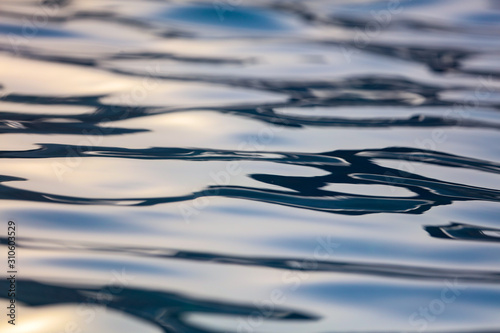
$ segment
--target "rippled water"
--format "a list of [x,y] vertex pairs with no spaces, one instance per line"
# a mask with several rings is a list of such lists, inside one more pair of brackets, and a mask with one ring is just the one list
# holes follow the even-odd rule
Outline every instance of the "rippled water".
[[220,0],[213,1],[7,0],[0,1],[0,201],[2,274],[7,273],[7,220],[17,224],[17,326],[6,323],[9,281],[0,281],[1,332],[88,332],[500,332],[500,134],[500,1],[340,1]]

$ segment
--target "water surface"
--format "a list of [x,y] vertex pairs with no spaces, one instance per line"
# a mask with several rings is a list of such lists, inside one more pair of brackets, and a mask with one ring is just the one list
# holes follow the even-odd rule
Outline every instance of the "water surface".
[[[223,0],[219,1],[5,0],[0,2],[0,202],[2,270],[6,272],[6,224],[10,219],[18,224],[17,326],[8,325],[2,312],[1,332],[109,332],[500,332],[500,145],[500,5],[498,1],[335,1]],[[0,297],[7,297],[8,281],[0,281]],[[10,299],[0,298],[3,310]]]

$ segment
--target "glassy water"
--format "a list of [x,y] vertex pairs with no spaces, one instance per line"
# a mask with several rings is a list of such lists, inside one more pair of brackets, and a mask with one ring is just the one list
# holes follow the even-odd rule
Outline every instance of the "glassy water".
[[201,1],[45,0],[4,0],[0,2],[0,182],[2,274],[7,274],[7,221],[16,223],[16,326],[9,324],[9,280],[0,280],[1,331],[46,333],[79,332],[500,332],[500,134],[500,1],[329,1],[231,0]]

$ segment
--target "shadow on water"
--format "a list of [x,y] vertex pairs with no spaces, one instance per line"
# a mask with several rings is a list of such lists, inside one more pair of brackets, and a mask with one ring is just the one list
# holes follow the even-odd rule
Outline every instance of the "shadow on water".
[[[241,286],[241,268],[257,282],[249,287],[265,293],[276,284],[259,273],[309,272],[311,277],[289,303],[275,306],[266,317],[282,332],[370,332],[457,332],[498,332],[498,305],[499,272],[493,264],[500,239],[493,206],[500,201],[497,137],[500,129],[499,66],[500,3],[493,1],[401,1],[401,11],[392,12],[385,1],[161,1],[3,0],[0,12],[0,138],[0,204],[13,204],[5,213],[23,217],[22,210],[44,215],[25,225],[17,245],[43,274],[18,281],[18,301],[36,309],[55,304],[97,304],[146,321],[167,332],[215,332],[220,318],[248,317],[259,310],[249,296],[237,304],[222,285]],[[122,256],[130,260],[158,259],[152,265],[194,264],[192,280],[183,281],[190,294],[178,292],[167,274],[161,277],[163,285],[148,288],[127,286],[100,305],[92,295],[112,292],[113,286],[94,287],[69,281],[78,270],[93,269],[93,277],[102,278],[111,261],[95,259],[100,255]],[[141,229],[156,205],[193,202],[201,197],[217,197],[232,209],[231,213],[245,221],[245,226],[218,215],[198,229],[186,229],[178,214],[178,224],[153,235]],[[186,180],[198,175],[190,169],[178,169],[179,164],[199,167],[208,174],[210,165],[221,162],[251,163],[255,170],[212,185],[204,180],[196,185],[171,183],[173,189],[152,186],[164,174]],[[47,185],[56,178],[45,169],[26,169],[24,163],[46,165],[70,157],[98,163],[80,167],[93,194],[105,189],[117,194],[94,197],[73,190],[71,183]],[[427,321],[424,328],[411,322],[412,311],[438,299],[442,283],[459,279],[471,287],[435,321]],[[345,251],[304,266],[301,245],[322,232],[334,234],[346,242]],[[254,124],[282,129],[291,140],[252,150],[215,149],[236,146],[234,140],[255,132]],[[106,232],[117,237],[113,242],[68,240],[62,223],[72,218],[72,235],[95,236],[108,219]],[[432,150],[414,143],[418,132],[429,139],[435,130],[449,133],[449,141]],[[105,206],[106,214],[95,220],[70,205]],[[159,85],[130,103],[120,98],[144,88],[145,77]],[[202,297],[195,292],[199,281],[220,289],[220,297]],[[26,22],[43,9],[44,25],[27,34]],[[145,217],[126,225],[127,210],[121,206],[138,207]],[[116,179],[92,180],[112,174],[116,170],[95,170],[111,161],[120,163]],[[154,173],[135,178],[138,163],[158,165]],[[266,202],[264,217],[248,214],[249,203]],[[212,316],[208,327],[189,321],[192,313]],[[51,252],[68,255],[54,267],[44,259]],[[156,280],[151,271],[143,270],[144,286]],[[177,236],[187,244],[162,245]],[[50,238],[33,225],[49,225]],[[36,280],[49,271],[58,279]],[[263,253],[267,241],[278,251]],[[299,217],[288,225],[281,224],[297,213]],[[0,280],[0,290],[8,289],[8,280]],[[133,180],[129,183],[119,177],[128,172]],[[273,332],[273,325],[254,330]],[[100,144],[83,145],[89,137]],[[134,247],[140,229],[144,238]],[[422,168],[404,169],[405,162]],[[240,251],[234,251],[235,242],[242,242]],[[269,229],[258,231],[269,219]],[[327,223],[307,223],[324,218]],[[0,237],[2,248],[9,239]],[[477,209],[492,209],[481,215]],[[196,232],[208,234],[203,240]],[[378,31],[368,30],[376,23]]]
[[448,225],[440,226],[426,226],[425,229],[430,236],[443,239],[456,240],[471,241],[494,242],[500,242],[500,229],[482,227],[461,223],[457,223],[455,222]]
[[[116,286],[105,286],[99,289],[91,288],[73,288],[48,284],[27,280],[21,280],[16,282],[20,291],[17,300],[30,306],[54,305],[71,303],[91,307],[102,305],[145,320],[159,327],[166,333],[183,331],[193,333],[212,332],[207,330],[193,326],[185,320],[186,314],[193,313],[239,316],[250,316],[259,310],[255,306],[235,303],[228,303],[220,301],[210,301],[188,297],[184,295],[154,290],[138,289],[123,287],[119,287],[119,294]],[[275,309],[268,315],[269,319],[280,321],[291,321],[296,322],[318,320],[316,316],[284,307]],[[0,287],[7,289],[9,281],[0,281]],[[96,298],[97,293],[111,297],[103,299]],[[50,298],[46,295],[57,295],[57,298]]]
[[[309,154],[274,152],[258,152],[171,148],[130,149],[110,147],[71,146],[52,144],[42,144],[38,149],[23,151],[5,151],[0,154],[0,158],[18,159],[27,158],[65,158],[70,150],[77,157],[90,157],[155,160],[216,161],[261,161],[304,166],[326,171],[327,175],[308,177],[286,176],[274,174],[252,174],[246,175],[260,182],[287,188],[287,192],[262,188],[224,185],[213,185],[183,196],[142,198],[138,197],[117,199],[113,198],[103,198],[99,199],[65,196],[13,188],[6,185],[0,185],[0,198],[55,203],[93,205],[115,205],[148,206],[160,204],[185,201],[207,196],[218,196],[251,200],[300,208],[341,214],[354,215],[377,213],[401,213],[420,214],[435,206],[448,205],[455,201],[473,200],[500,201],[500,191],[496,190],[447,182],[379,165],[372,160],[376,159],[417,161],[425,164],[477,170],[492,173],[500,173],[500,164],[433,151],[394,147],[378,150],[343,150],[317,154]],[[324,189],[328,184],[379,184],[404,188],[414,193],[412,197],[394,197],[357,195]],[[1,182],[25,180],[17,177],[2,176]]]
[[[256,257],[238,256],[221,253],[200,252],[163,248],[113,247],[104,244],[85,242],[67,242],[56,239],[36,239],[24,238],[19,247],[25,249],[38,250],[42,251],[51,249],[53,245],[57,245],[66,252],[75,252],[84,251],[112,253],[148,258],[159,258],[167,260],[176,260],[196,262],[203,262],[222,265],[251,266],[264,267],[289,271],[314,272],[332,272],[344,274],[356,274],[398,279],[408,279],[441,281],[447,279],[458,279],[463,282],[500,283],[500,271],[483,271],[467,269],[450,269],[431,267],[404,265],[325,260],[315,260],[307,263],[303,258]],[[498,241],[477,231],[479,228],[467,227],[466,231],[470,236],[466,240],[485,241]],[[431,236],[436,237],[436,230],[440,227],[425,227]],[[8,238],[0,238],[0,244],[8,244]],[[484,228],[481,230],[498,232],[498,230]]]

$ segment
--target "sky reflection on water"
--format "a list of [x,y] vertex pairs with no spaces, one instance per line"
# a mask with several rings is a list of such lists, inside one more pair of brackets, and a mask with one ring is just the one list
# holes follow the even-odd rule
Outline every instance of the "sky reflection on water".
[[[219,1],[3,0],[0,5],[0,220],[15,220],[19,228],[18,325],[0,322],[1,332],[156,332],[493,332],[500,330],[500,271],[499,178],[500,80],[499,55],[500,7],[497,1],[337,1],[223,0]],[[1,231],[0,246],[6,254],[8,239]],[[0,289],[8,290],[8,280],[2,279]],[[0,297],[1,309],[10,300]]]

